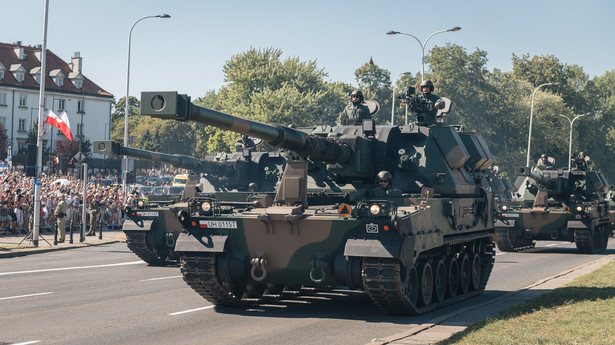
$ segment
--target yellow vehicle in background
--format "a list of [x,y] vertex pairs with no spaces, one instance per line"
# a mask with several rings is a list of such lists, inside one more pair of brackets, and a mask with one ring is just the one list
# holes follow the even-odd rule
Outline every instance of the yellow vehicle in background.
[[185,186],[188,180],[188,176],[186,175],[176,175],[173,180],[172,182],[172,186]]

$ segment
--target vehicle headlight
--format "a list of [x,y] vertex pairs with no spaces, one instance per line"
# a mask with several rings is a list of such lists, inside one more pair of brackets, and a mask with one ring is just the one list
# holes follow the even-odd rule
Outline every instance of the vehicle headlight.
[[141,208],[144,207],[145,202],[143,200],[139,200],[137,203],[137,206]]
[[508,210],[508,206],[506,205],[502,205],[501,208],[502,211],[507,211]]
[[581,206],[577,206],[576,209],[577,212],[582,212],[583,211],[583,207]]
[[378,215],[380,213],[381,209],[379,205],[378,204],[374,204],[372,205],[371,205],[369,210],[372,215]]
[[207,201],[206,201],[201,204],[201,209],[205,212],[209,212],[211,209],[211,203]]

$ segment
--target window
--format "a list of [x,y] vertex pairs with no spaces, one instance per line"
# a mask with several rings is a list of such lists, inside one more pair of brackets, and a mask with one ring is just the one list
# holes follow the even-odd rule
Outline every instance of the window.
[[4,70],[0,69],[0,80],[4,79]]
[[26,131],[26,119],[19,119],[18,126],[18,131]]
[[85,102],[83,101],[78,101],[78,108],[77,112],[80,113],[84,113],[84,106]]
[[56,86],[61,87],[63,86],[63,83],[64,79],[59,77],[55,79],[55,82]]
[[83,134],[84,125],[80,123],[78,123],[77,126],[77,136],[82,136]]
[[15,77],[18,82],[23,82],[24,80],[24,73],[17,73],[16,72]]
[[72,83],[74,83],[75,88],[80,89],[82,88],[82,81],[78,80],[76,80]]
[[7,105],[6,101],[7,95],[6,93],[0,93],[0,105]]
[[1,118],[0,116],[0,122],[3,126],[4,125],[6,131],[6,117],[2,116]]
[[62,111],[66,110],[65,109],[66,101],[65,99],[58,99],[58,106],[57,110]]
[[19,106],[22,107],[27,107],[27,95],[20,95],[19,100]]

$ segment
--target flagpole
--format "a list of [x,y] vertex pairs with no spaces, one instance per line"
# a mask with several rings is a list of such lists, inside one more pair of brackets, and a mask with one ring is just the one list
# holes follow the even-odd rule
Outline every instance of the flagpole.
[[39,93],[39,113],[37,137],[37,152],[36,173],[34,185],[34,194],[35,198],[34,203],[34,212],[33,227],[31,230],[33,245],[38,248],[38,244],[40,229],[41,203],[41,189],[42,185],[41,181],[42,175],[42,168],[43,138],[43,123],[45,100],[46,63],[47,26],[48,20],[48,14],[49,0],[45,0],[43,34],[43,39],[41,49],[41,73]]

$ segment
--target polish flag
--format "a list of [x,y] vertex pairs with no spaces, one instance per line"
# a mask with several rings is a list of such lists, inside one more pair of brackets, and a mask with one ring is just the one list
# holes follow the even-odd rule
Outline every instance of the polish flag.
[[53,160],[54,163],[57,164],[59,163],[59,158],[57,157],[56,156]]
[[45,123],[55,127],[59,129],[70,141],[74,138],[70,129],[70,125],[68,117],[64,110],[59,118],[54,112],[50,110],[47,118]]

